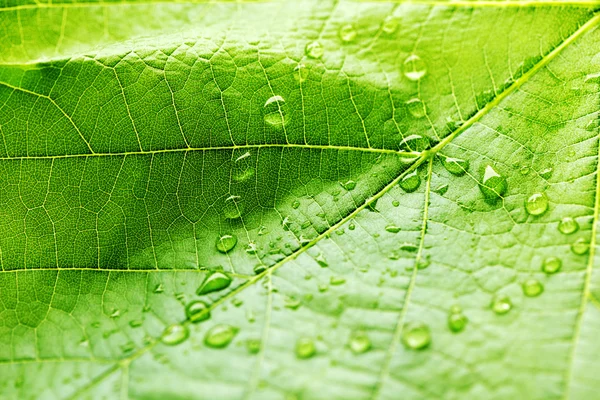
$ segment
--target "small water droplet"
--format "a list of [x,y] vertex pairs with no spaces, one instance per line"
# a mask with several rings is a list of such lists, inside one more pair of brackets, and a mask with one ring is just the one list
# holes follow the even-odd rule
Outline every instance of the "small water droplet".
[[376,206],[377,208],[378,199],[376,199],[374,200],[369,202],[366,207],[370,211],[375,212],[377,211]]
[[234,327],[230,325],[222,324],[218,324],[211,328],[206,334],[204,338],[204,342],[208,347],[215,348],[223,348],[227,347],[238,333],[239,329]]
[[229,196],[225,201],[223,209],[224,216],[228,219],[236,219],[240,218],[244,210],[243,203],[241,203],[241,196]]
[[439,187],[435,189],[434,188],[434,192],[441,196],[442,196],[448,191],[449,187],[449,185],[448,184],[444,184]]
[[420,177],[417,170],[414,171],[404,176],[400,181],[399,185],[404,191],[408,193],[413,192],[419,188],[421,181]]
[[521,175],[527,175],[529,174],[531,169],[530,168],[529,166],[522,166],[519,171],[520,171]]
[[404,328],[402,334],[402,341],[405,346],[411,349],[416,349],[414,350],[422,349],[428,346],[431,342],[431,335],[429,327],[423,323],[417,322],[408,322]]
[[571,251],[577,255],[581,255],[586,254],[589,250],[589,243],[582,238],[580,238],[571,244]]
[[392,206],[395,207],[399,207],[400,203],[398,200],[393,200],[392,202]]
[[302,359],[308,359],[312,357],[316,354],[316,347],[313,340],[310,338],[304,337],[297,340],[295,348],[295,353],[297,358]]
[[508,313],[512,308],[512,303],[509,297],[505,294],[502,294],[495,296],[492,302],[492,309],[496,314],[501,315]]
[[305,48],[305,53],[308,57],[316,59],[320,59],[324,54],[324,49],[320,42],[316,41],[315,41],[308,43]]
[[564,234],[567,235],[574,233],[579,229],[579,225],[576,220],[570,217],[565,217],[559,222],[558,227],[559,231]]
[[419,269],[424,269],[428,267],[431,264],[430,255],[427,255],[427,256],[423,258],[423,257],[418,258],[416,262],[416,268]]
[[345,190],[350,191],[354,190],[356,187],[356,182],[352,180],[348,180],[347,182],[343,183],[340,182],[340,184]]
[[236,246],[237,242],[237,236],[236,236],[232,234],[227,234],[222,236],[217,240],[216,244],[216,248],[219,252],[224,253],[226,253],[230,251]]
[[595,119],[590,120],[586,126],[585,129],[589,131],[593,131],[599,128],[600,126],[600,120],[597,118],[593,118]]
[[537,216],[544,214],[548,208],[548,199],[545,193],[535,193],[529,197],[526,201],[525,206],[526,210],[530,215]]
[[542,267],[543,272],[550,274],[556,273],[560,269],[562,265],[562,261],[558,258],[554,257],[549,257],[544,260]]
[[356,331],[351,334],[349,344],[351,351],[355,354],[361,354],[367,352],[371,347],[371,342],[367,334],[363,331]]
[[451,331],[457,333],[462,331],[466,326],[468,322],[468,318],[462,313],[460,306],[454,305],[450,310],[448,318],[448,326]]
[[285,231],[289,231],[292,223],[289,217],[290,216],[285,216],[283,220],[282,221],[282,227]]
[[308,78],[309,74],[309,70],[306,66],[306,65],[301,63],[297,65],[294,69],[294,77],[299,83],[303,83]]
[[324,257],[323,254],[320,254],[315,257],[315,260],[319,265],[320,266],[324,268],[328,267],[329,265],[327,261]]
[[386,231],[392,233],[396,233],[400,232],[401,228],[396,226],[392,224],[388,225],[385,228]]
[[352,231],[355,230],[356,226],[354,223],[355,222],[351,222],[348,226],[348,229]]
[[154,293],[160,293],[164,292],[164,287],[162,283],[157,285],[156,286],[154,290]]
[[143,320],[131,320],[130,322],[129,320],[129,324],[132,328],[136,328],[142,326],[143,322]]
[[587,74],[584,81],[587,83],[587,82],[594,83],[600,83],[600,72],[596,72],[598,73]]
[[161,337],[162,342],[167,345],[176,345],[181,343],[185,341],[189,336],[189,332],[188,328],[184,325],[178,324],[174,324],[167,327],[164,331]]
[[193,323],[198,323],[206,320],[210,318],[210,312],[208,306],[205,302],[201,301],[191,301],[186,307],[186,315],[189,321]]
[[346,43],[353,41],[356,37],[357,36],[357,32],[355,28],[352,24],[348,24],[341,26],[339,30],[339,36],[342,41]]
[[454,175],[458,176],[462,176],[468,171],[469,167],[470,161],[458,158],[448,157],[441,155],[440,157],[442,164],[447,171]]
[[294,310],[296,310],[300,307],[302,303],[297,299],[289,297],[286,297],[284,300],[284,307]]
[[410,252],[416,252],[418,251],[418,247],[416,244],[410,243],[404,243],[400,245],[400,250]]
[[249,242],[245,249],[246,253],[252,255],[256,254],[258,250],[257,247],[256,243],[252,242]]
[[300,202],[297,200],[295,200],[292,204],[292,208],[294,209],[298,209],[300,206]]
[[219,271],[215,271],[210,275],[206,278],[200,287],[197,291],[197,295],[202,295],[213,292],[222,290],[226,288],[231,284],[232,280],[229,276],[224,273]]
[[417,81],[424,77],[427,71],[426,66],[423,60],[417,55],[413,54],[406,58],[404,62],[404,74],[408,79],[413,81]]
[[246,342],[246,347],[247,351],[251,354],[257,354],[260,352],[261,346],[261,341],[258,339],[248,339]]
[[415,135],[410,135],[406,137],[401,141],[400,146],[400,150],[405,151],[410,151],[421,152],[429,148],[430,144],[429,138],[419,135],[413,134]]
[[334,286],[338,286],[343,284],[347,281],[346,280],[345,278],[332,276],[330,279],[330,284]]
[[540,171],[539,174],[543,179],[548,179],[552,176],[553,172],[553,168],[549,167],[550,168],[546,168]]
[[261,264],[257,264],[254,268],[253,270],[256,275],[263,273],[268,268],[265,265]]
[[523,292],[526,296],[531,297],[535,297],[539,295],[543,292],[543,286],[538,280],[534,279],[527,279],[522,285]]
[[409,99],[406,103],[408,110],[411,115],[416,118],[422,118],[426,115],[427,111],[425,106],[423,102],[419,99],[418,98]]
[[491,203],[495,202],[503,196],[507,192],[508,186],[506,178],[502,176],[497,172],[496,172],[492,166],[487,165],[482,180],[482,184],[478,185],[486,201]]
[[389,35],[395,33],[398,28],[399,24],[397,18],[391,16],[387,16],[389,17],[386,17],[382,24],[382,31],[387,34]]
[[279,129],[283,127],[288,121],[289,117],[286,111],[285,99],[281,96],[277,95],[270,98],[265,102],[264,109],[264,122],[271,126]]

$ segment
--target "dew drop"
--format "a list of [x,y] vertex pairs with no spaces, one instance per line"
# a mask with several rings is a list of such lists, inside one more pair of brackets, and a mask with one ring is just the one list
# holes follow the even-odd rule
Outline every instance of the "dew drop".
[[600,72],[596,72],[598,73],[587,74],[584,80],[587,84],[587,82],[594,83],[600,83]]
[[552,176],[553,172],[553,168],[549,167],[544,169],[539,172],[540,177],[541,177],[544,179],[548,179]]
[[341,277],[336,277],[332,276],[330,279],[330,284],[334,286],[338,286],[344,284],[346,281],[346,279]]
[[143,320],[131,320],[130,322],[129,320],[129,324],[132,328],[136,328],[142,326],[143,322]]
[[550,274],[557,273],[555,272],[559,271],[562,265],[562,261],[558,258],[554,257],[549,257],[544,260],[542,267],[543,272]]
[[246,181],[251,178],[255,175],[255,171],[253,167],[248,167],[246,168],[240,168],[235,171],[234,172],[232,176],[233,180],[237,182],[242,182]]
[[414,171],[404,176],[400,181],[399,185],[404,191],[409,193],[413,192],[419,188],[421,181],[420,177],[417,170]]
[[559,222],[558,227],[559,231],[564,234],[567,235],[574,233],[579,229],[579,225],[576,220],[570,217],[565,217]]
[[246,344],[246,348],[249,354],[256,354],[260,352],[261,346],[261,341],[258,339],[248,339],[245,344]]
[[197,291],[197,295],[202,295],[207,294],[213,292],[222,290],[226,288],[231,284],[232,280],[229,276],[224,273],[219,271],[215,271],[210,275],[206,278],[200,287]]
[[385,228],[386,231],[392,233],[396,233],[400,232],[401,228],[396,226],[397,225],[389,224],[391,225],[387,225]]
[[350,191],[354,190],[356,187],[356,182],[352,180],[350,180],[342,184],[340,181],[340,184],[345,190]]
[[275,128],[280,129],[287,123],[289,118],[286,110],[285,99],[281,96],[277,95],[270,98],[265,102],[264,109],[264,121],[269,125]]
[[406,103],[408,110],[411,115],[416,118],[423,118],[426,114],[426,108],[424,104],[421,100],[417,98],[409,99]]
[[457,333],[463,331],[466,326],[468,322],[468,318],[463,314],[461,308],[457,306],[452,307],[448,316],[448,326],[451,331]]
[[510,299],[507,295],[501,294],[502,295],[498,295],[493,299],[492,304],[492,308],[495,313],[499,315],[502,315],[508,313],[512,308],[512,303]]
[[316,59],[320,59],[324,54],[324,49],[320,42],[316,41],[315,41],[308,43],[305,48],[305,53],[308,57]]
[[392,202],[392,206],[395,207],[399,207],[400,203],[398,200],[393,200]]
[[204,338],[204,342],[208,347],[215,348],[224,348],[228,346],[237,334],[239,330],[233,326],[224,324],[219,324],[211,328],[206,334]]
[[371,347],[371,342],[367,334],[363,331],[356,331],[351,334],[349,345],[351,350],[354,354],[361,354],[367,352]]
[[224,216],[228,219],[236,219],[240,218],[244,210],[243,204],[241,202],[241,196],[229,196],[225,201],[223,210]]
[[300,202],[297,200],[292,203],[292,208],[294,209],[298,209],[300,206]]
[[600,120],[599,120],[596,118],[595,118],[588,122],[585,129],[589,131],[593,131],[599,128],[600,126]]
[[443,166],[449,172],[454,175],[458,176],[462,176],[468,171],[469,167],[470,161],[458,158],[448,157],[442,155],[440,158]]
[[258,275],[264,272],[267,268],[265,265],[261,264],[257,264],[254,268],[253,270],[256,275]]
[[527,279],[522,285],[523,293],[528,297],[535,297],[539,295],[543,292],[543,286],[538,280],[534,279]]
[[223,253],[227,253],[233,249],[236,246],[237,242],[237,236],[236,236],[232,234],[226,234],[217,239],[216,245],[216,249],[220,252]]
[[571,251],[577,255],[581,255],[586,254],[589,250],[589,243],[588,243],[582,238],[580,238],[571,244]]
[[205,302],[201,301],[191,301],[186,307],[185,312],[186,310],[186,315],[189,321],[193,323],[198,323],[206,320],[210,318],[210,312],[208,306]]
[[316,354],[316,347],[313,340],[309,338],[304,337],[297,340],[295,348],[295,353],[297,358],[302,359],[308,359],[312,357]]
[[520,171],[521,175],[527,175],[529,174],[531,169],[530,168],[529,166],[522,166],[519,171]]
[[315,257],[315,260],[319,265],[320,266],[324,268],[328,267],[329,265],[327,261],[324,257],[323,254],[320,254]]
[[167,345],[176,345],[181,343],[185,341],[189,336],[189,331],[187,327],[183,325],[179,324],[173,324],[166,328],[163,333],[161,337],[162,342]]
[[526,210],[530,215],[537,216],[544,214],[548,208],[548,199],[545,193],[535,193],[529,197],[526,201],[525,206]]
[[164,291],[164,287],[162,283],[157,285],[156,286],[154,290],[154,293],[163,293]]
[[298,64],[294,69],[293,73],[294,77],[299,83],[303,83],[307,79],[309,75],[309,71],[305,64]]
[[441,196],[442,196],[448,191],[449,187],[449,185],[448,184],[444,184],[439,187],[435,189],[434,188],[434,192]]
[[420,135],[414,134],[415,135],[410,135],[403,139],[400,144],[400,150],[405,151],[410,151],[421,152],[429,148],[430,144],[429,138]]
[[418,56],[413,54],[406,58],[404,62],[404,74],[408,79],[413,81],[417,81],[424,77],[426,73],[426,66],[423,60]]
[[497,173],[491,165],[487,165],[482,180],[482,184],[478,185],[486,201],[491,203],[495,202],[503,196],[507,192],[508,186],[506,178]]
[[343,42],[347,43],[352,41],[356,38],[357,34],[357,32],[355,28],[352,24],[347,24],[342,26],[341,26],[339,30],[339,36],[342,41]]
[[382,24],[382,31],[389,35],[395,33],[398,28],[399,24],[397,19],[395,17],[389,16],[387,17],[386,17]]
[[411,322],[407,323],[403,330],[402,335],[402,341],[405,346],[411,349],[416,349],[414,350],[422,349],[428,346],[431,342],[431,335],[430,330],[428,326],[422,323],[418,322]]

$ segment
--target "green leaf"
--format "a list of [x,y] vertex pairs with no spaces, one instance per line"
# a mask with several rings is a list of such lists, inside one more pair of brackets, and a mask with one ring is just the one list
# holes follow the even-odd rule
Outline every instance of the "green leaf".
[[0,395],[2,399],[102,398],[163,399],[597,399],[597,355],[600,350],[600,287],[596,251],[599,206],[598,161],[600,25],[596,1],[363,2],[324,0],[220,2],[40,2],[13,0],[0,4]]

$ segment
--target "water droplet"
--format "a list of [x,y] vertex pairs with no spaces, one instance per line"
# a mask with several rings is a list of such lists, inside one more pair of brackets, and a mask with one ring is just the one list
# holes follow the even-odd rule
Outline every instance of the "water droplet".
[[541,215],[547,211],[548,207],[548,199],[545,193],[535,193],[529,197],[526,201],[525,206],[527,212],[531,215],[537,216]]
[[294,77],[299,83],[303,83],[308,78],[309,74],[309,70],[306,66],[305,64],[298,64],[294,69]]
[[355,226],[354,222],[352,222],[348,225],[348,229],[352,231],[356,229],[356,224]]
[[367,209],[373,212],[375,212],[377,211],[376,206],[377,208],[378,199],[375,199],[367,204]]
[[260,352],[261,346],[261,341],[258,339],[248,339],[246,342],[246,348],[250,354],[256,354]]
[[416,118],[421,118],[425,116],[426,114],[426,108],[424,104],[421,100],[417,98],[409,99],[406,103],[408,110],[411,115]]
[[462,313],[460,306],[454,305],[450,310],[448,318],[448,326],[451,331],[457,333],[462,331],[466,326],[468,322],[468,318]]
[[430,255],[428,255],[424,258],[421,257],[417,259],[416,264],[416,268],[419,269],[424,269],[428,267],[431,264]]
[[341,277],[336,277],[332,276],[330,279],[330,284],[334,286],[338,286],[344,284],[346,281],[346,279]]
[[509,312],[512,308],[512,303],[510,299],[507,295],[503,294],[499,295],[498,295],[493,299],[492,304],[492,308],[495,313],[499,315],[505,314]]
[[404,176],[400,181],[399,185],[404,191],[409,193],[413,192],[419,188],[421,181],[420,177],[417,170],[414,171]]
[[236,236],[232,234],[227,234],[222,236],[217,240],[216,244],[216,248],[219,252],[224,253],[226,253],[230,251],[236,246],[237,242],[237,236]]
[[462,176],[468,171],[469,167],[470,161],[458,158],[448,157],[441,155],[440,157],[442,164],[447,171],[454,175],[458,176]]
[[434,188],[434,192],[441,196],[442,196],[448,191],[449,187],[449,185],[448,184],[444,184],[439,187],[435,189]]
[[297,340],[295,348],[295,353],[298,359],[307,359],[313,357],[316,353],[316,347],[313,340],[309,338],[304,337]]
[[154,293],[160,293],[164,292],[164,287],[162,283],[157,285],[156,286],[154,290]]
[[570,217],[565,217],[559,222],[558,227],[559,231],[564,234],[567,235],[574,233],[579,229],[579,225],[576,220]]
[[593,118],[595,119],[590,120],[586,126],[585,129],[589,131],[591,131],[595,130],[600,127],[600,120],[596,119],[598,118]]
[[143,320],[131,320],[129,323],[129,324],[132,328],[136,328],[142,326],[143,322]]
[[329,265],[327,261],[324,257],[323,254],[320,254],[315,257],[315,260],[319,265],[320,266],[324,268],[328,267]]
[[397,18],[391,16],[387,16],[389,17],[386,17],[382,24],[382,31],[389,35],[389,34],[393,34],[398,28],[399,24]]
[[532,279],[527,279],[522,285],[523,292],[526,296],[531,297],[535,297],[539,295],[543,292],[543,286],[538,280]]
[[419,80],[425,76],[426,72],[426,66],[423,60],[418,56],[413,54],[406,58],[404,62],[404,75],[409,79],[413,81]]
[[201,301],[191,301],[186,307],[186,315],[189,321],[193,323],[198,323],[206,320],[210,318],[210,312],[208,306],[205,302]]
[[236,219],[240,218],[244,210],[243,204],[241,202],[241,196],[229,196],[225,201],[223,210],[224,216],[228,219]]
[[506,178],[497,173],[491,165],[487,165],[483,176],[482,183],[479,187],[484,197],[487,202],[494,202],[501,198],[507,191],[508,187],[507,183]]
[[284,307],[287,308],[294,310],[297,310],[301,305],[302,304],[300,300],[289,297],[286,297],[284,300]]
[[364,331],[356,331],[351,334],[350,339],[349,345],[351,350],[354,354],[361,354],[367,352],[371,347],[371,342],[368,336]]
[[210,275],[206,278],[200,287],[197,291],[197,295],[202,295],[213,292],[222,290],[226,288],[231,284],[232,280],[229,276],[224,273],[219,271],[215,271]]
[[527,175],[529,174],[531,169],[530,168],[529,166],[522,166],[519,171],[520,171],[521,175]]
[[587,253],[589,250],[589,243],[588,243],[582,238],[580,238],[571,244],[571,248],[572,252],[578,255],[582,255]]
[[544,260],[542,267],[543,272],[550,274],[556,273],[560,269],[562,265],[562,261],[558,258],[554,257],[549,257]]
[[402,335],[402,341],[405,346],[411,349],[416,349],[414,350],[422,349],[428,346],[431,342],[431,335],[430,330],[428,326],[422,323],[418,322],[411,322],[407,323],[403,330]]
[[418,247],[416,244],[410,243],[404,243],[400,245],[400,250],[410,252],[416,252],[418,251]]
[[355,28],[352,24],[348,24],[341,26],[339,30],[339,35],[340,39],[344,42],[350,42],[356,38],[357,34],[357,32]]
[[252,255],[256,254],[258,250],[257,247],[256,243],[252,242],[249,242],[245,249],[246,253]]
[[305,53],[308,57],[316,59],[320,59],[324,54],[324,49],[322,45],[318,41],[314,41],[309,43],[308,43],[305,48]]
[[550,168],[546,168],[540,171],[539,174],[543,179],[548,179],[552,176],[553,170],[553,168],[549,167]]
[[342,184],[340,181],[340,184],[345,190],[350,191],[354,190],[356,186],[356,182],[352,180],[350,180]]
[[204,342],[208,347],[215,348],[223,348],[228,346],[237,334],[239,330],[233,326],[224,324],[219,324],[211,328],[206,334],[204,338]]
[[292,203],[292,208],[294,209],[298,209],[300,206],[300,202],[297,200]]
[[189,331],[187,327],[183,325],[179,324],[173,324],[166,328],[163,333],[161,337],[162,342],[167,345],[176,345],[181,343],[185,341],[189,336]]
[[285,231],[289,231],[292,223],[289,217],[290,216],[285,216],[283,220],[282,221],[282,227]]
[[265,102],[264,109],[264,121],[269,125],[279,129],[283,127],[287,123],[289,118],[286,111],[285,99],[281,96],[277,95],[270,98]]
[[396,226],[392,224],[388,225],[385,228],[386,231],[392,233],[396,233],[400,232],[401,228]]
[[587,82],[596,83],[600,83],[600,72],[597,73],[587,74],[584,81]]
[[395,207],[399,207],[400,203],[398,200],[393,200],[392,202],[392,206]]
[[410,135],[403,139],[400,144],[400,150],[405,151],[410,151],[421,152],[429,148],[430,144],[429,138],[419,135],[413,134],[415,135]]

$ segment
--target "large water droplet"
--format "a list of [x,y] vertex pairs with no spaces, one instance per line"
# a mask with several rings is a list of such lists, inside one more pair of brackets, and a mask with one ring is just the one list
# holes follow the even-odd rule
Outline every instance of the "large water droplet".
[[401,228],[393,224],[389,224],[391,225],[387,225],[385,228],[386,231],[392,233],[396,233],[400,232]]
[[540,171],[539,174],[543,179],[548,179],[552,176],[553,172],[553,168],[551,166]]
[[512,303],[509,297],[505,294],[502,294],[495,296],[492,302],[492,309],[496,314],[501,315],[508,313],[512,308]]
[[313,340],[309,338],[304,337],[297,340],[295,348],[295,353],[298,359],[307,359],[313,357],[316,353],[316,347]]
[[239,331],[238,329],[230,325],[223,324],[219,324],[211,328],[206,334],[204,338],[204,342],[208,347],[215,348],[223,348],[229,345]]
[[222,253],[226,253],[230,251],[236,246],[237,242],[237,236],[236,236],[232,234],[226,234],[217,239],[216,245],[216,249],[220,252]]
[[421,152],[429,148],[430,144],[429,138],[419,135],[413,134],[415,135],[410,135],[403,139],[400,144],[400,150],[404,151],[408,151]]
[[309,70],[306,66],[305,64],[298,64],[294,69],[294,77],[299,83],[303,83],[308,78],[309,74]]
[[236,219],[240,218],[244,210],[243,202],[241,204],[241,196],[229,196],[225,201],[223,212],[225,217],[229,219]]
[[393,34],[398,28],[399,24],[397,18],[391,16],[387,16],[389,17],[386,17],[382,24],[382,31],[387,34]]
[[206,278],[198,290],[197,289],[197,294],[200,295],[222,290],[226,288],[231,284],[232,280],[229,276],[224,273],[219,271],[215,271],[210,275]]
[[421,181],[420,177],[417,170],[414,171],[404,176],[400,181],[399,185],[404,191],[409,193],[417,190],[420,185]]
[[550,274],[556,273],[560,269],[562,265],[562,261],[558,258],[554,257],[549,257],[544,260],[542,267],[543,272]]
[[193,323],[198,323],[206,320],[210,318],[210,312],[208,306],[205,302],[201,301],[191,301],[186,307],[186,315],[189,321]]
[[315,41],[308,43],[305,48],[305,53],[308,57],[316,59],[320,59],[324,54],[324,49],[320,42],[316,41]]
[[462,331],[466,326],[468,322],[468,318],[462,313],[462,309],[458,306],[452,307],[448,316],[448,326],[451,331],[457,333]]
[[446,170],[452,174],[458,176],[462,176],[468,171],[469,167],[469,162],[470,161],[458,158],[448,157],[441,155],[440,158],[443,165]]
[[258,339],[248,339],[246,342],[246,348],[250,354],[256,354],[260,352],[261,346],[261,341]]
[[579,225],[576,220],[570,217],[565,217],[559,222],[558,227],[559,231],[564,234],[567,235],[574,233],[579,229]]
[[173,324],[166,328],[163,333],[161,337],[162,342],[167,345],[176,345],[181,343],[185,341],[189,336],[189,332],[188,328],[184,325],[178,324]]
[[352,24],[348,24],[341,26],[339,30],[339,36],[342,41],[347,43],[352,41],[356,38],[357,34],[357,32],[355,28]]
[[426,114],[426,109],[425,105],[421,100],[417,98],[409,99],[406,103],[408,110],[411,115],[416,118],[421,118],[425,116]]
[[587,253],[589,250],[589,243],[582,238],[580,238],[571,244],[571,248],[572,252],[578,255],[582,255]]
[[351,334],[349,345],[352,352],[356,354],[361,354],[367,352],[371,347],[371,342],[367,334],[363,331],[356,331]]
[[491,165],[487,165],[482,180],[482,184],[478,185],[483,195],[485,200],[492,203],[499,199],[507,192],[508,186],[506,178],[497,173]]
[[354,190],[356,187],[356,182],[352,180],[348,180],[348,181],[344,183],[340,182],[340,184],[345,190],[350,191]]
[[264,109],[264,122],[271,126],[279,129],[283,127],[288,121],[289,117],[286,111],[285,99],[281,96],[277,95],[270,98],[265,102]]
[[404,62],[404,75],[409,79],[413,81],[419,80],[425,76],[427,69],[425,64],[423,60],[418,56],[413,54],[406,58]]
[[535,297],[539,295],[543,292],[543,286],[538,280],[534,279],[527,279],[522,285],[523,292],[526,296],[531,297]]
[[541,215],[547,211],[548,207],[548,199],[545,193],[535,193],[529,197],[526,201],[525,206],[527,212],[531,215],[537,216]]
[[422,349],[428,346],[431,342],[431,335],[430,330],[428,326],[422,323],[418,322],[411,322],[407,323],[403,330],[402,335],[402,341],[405,346],[411,349]]

